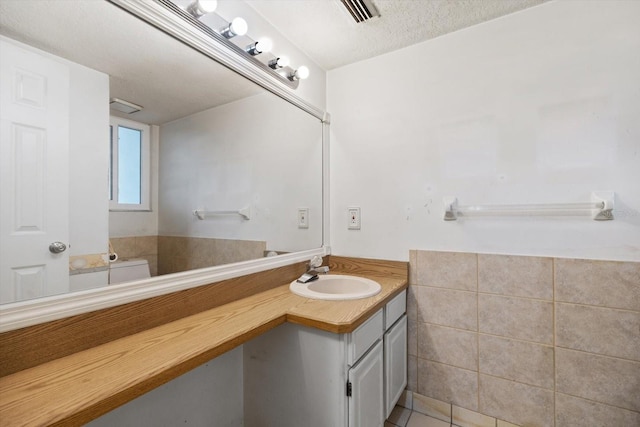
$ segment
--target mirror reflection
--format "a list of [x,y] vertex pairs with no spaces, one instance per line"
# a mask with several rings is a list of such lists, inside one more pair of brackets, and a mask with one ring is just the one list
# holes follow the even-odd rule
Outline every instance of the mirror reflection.
[[[2,133],[0,302],[6,303],[173,273],[321,247],[322,243],[322,127],[319,120],[106,1],[1,1],[0,6],[2,61]],[[67,247],[52,246],[57,241]]]

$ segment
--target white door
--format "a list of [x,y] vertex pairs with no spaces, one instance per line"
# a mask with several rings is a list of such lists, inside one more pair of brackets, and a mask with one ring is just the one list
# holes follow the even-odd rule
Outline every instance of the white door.
[[52,253],[49,247],[52,242],[68,243],[68,187],[69,89],[69,70],[66,65],[22,47],[5,38],[0,38],[0,264],[0,303],[4,303],[60,293],[68,291],[68,252]]
[[389,417],[407,384],[407,316],[403,315],[397,323],[385,333],[384,340],[385,382],[385,403],[386,409],[385,414],[385,418]]
[[378,341],[366,355],[355,365],[349,371],[348,380],[351,385],[351,394],[348,405],[349,411],[349,427],[380,427],[384,424],[383,379],[383,348],[382,341]]

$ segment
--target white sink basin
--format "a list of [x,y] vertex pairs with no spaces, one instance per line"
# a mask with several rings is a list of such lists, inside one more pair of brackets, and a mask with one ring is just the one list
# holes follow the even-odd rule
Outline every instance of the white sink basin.
[[294,280],[290,285],[290,290],[295,294],[308,298],[328,300],[348,300],[364,298],[376,295],[381,291],[381,286],[375,281],[365,278],[355,276],[339,275],[320,275],[317,280],[307,283],[300,283]]

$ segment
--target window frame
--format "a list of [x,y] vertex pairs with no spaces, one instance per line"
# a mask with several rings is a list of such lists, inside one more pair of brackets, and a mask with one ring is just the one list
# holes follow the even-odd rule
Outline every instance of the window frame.
[[[109,210],[114,211],[147,212],[151,211],[151,158],[150,135],[150,126],[146,124],[114,116],[110,116],[110,134],[109,184]],[[141,141],[141,180],[140,184],[141,196],[140,204],[134,204],[118,203],[117,199],[118,195],[118,145],[119,141],[118,134],[119,127],[123,127],[140,131],[142,136]]]

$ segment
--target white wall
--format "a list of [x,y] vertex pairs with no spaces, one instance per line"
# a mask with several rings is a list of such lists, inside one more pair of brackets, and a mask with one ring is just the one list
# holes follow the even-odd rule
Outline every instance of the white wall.
[[[321,178],[322,158],[321,122],[268,92],[211,109],[161,126],[159,201],[160,216],[158,232],[162,235],[251,240],[266,240],[268,250],[294,251],[320,247],[322,243],[322,182]],[[252,212],[251,220],[247,221],[238,216],[221,216],[198,220],[191,212],[196,209],[215,210],[236,210],[250,205]],[[310,208],[310,225],[308,229],[299,229],[297,225],[297,207]]]
[[[332,114],[331,155],[331,252],[342,255],[407,260],[411,248],[437,250],[503,253],[640,261],[640,46],[640,1],[606,2],[559,1],[552,2],[385,55],[331,71],[328,75],[328,109]],[[616,194],[615,221],[599,222],[583,218],[510,218],[443,221],[443,196],[456,196],[461,204],[495,204],[573,202],[588,201],[592,190],[613,190]],[[347,231],[347,206],[362,207],[362,231]]]

